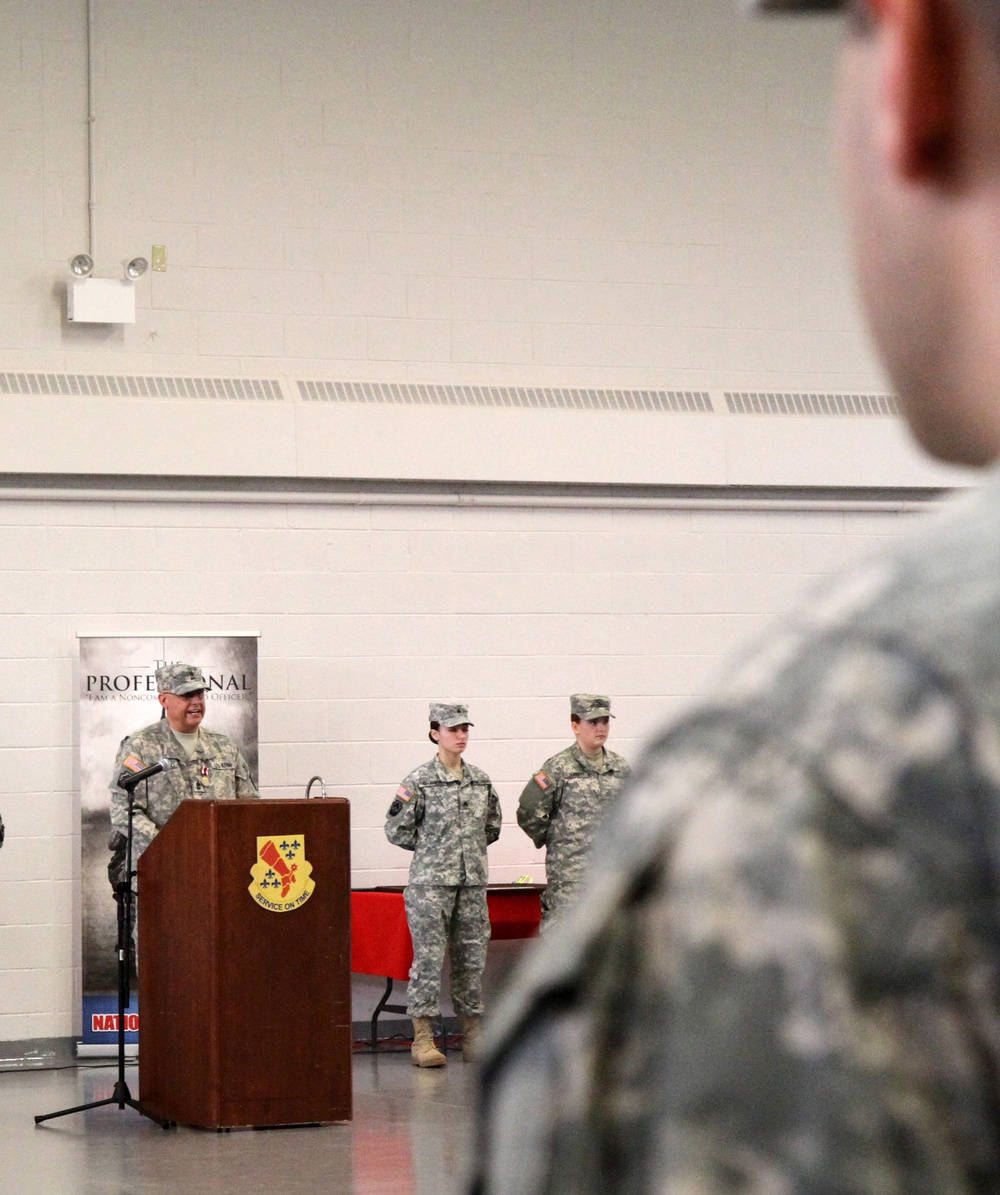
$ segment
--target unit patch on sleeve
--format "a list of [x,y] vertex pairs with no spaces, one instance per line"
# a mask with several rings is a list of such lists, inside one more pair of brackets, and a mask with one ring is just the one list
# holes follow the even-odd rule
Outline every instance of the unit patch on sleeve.
[[388,817],[394,817],[404,808],[403,803],[399,800],[394,800],[391,805],[388,812]]

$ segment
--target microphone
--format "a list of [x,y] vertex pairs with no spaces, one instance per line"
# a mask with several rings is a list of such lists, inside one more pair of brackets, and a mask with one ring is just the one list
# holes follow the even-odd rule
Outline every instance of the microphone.
[[176,760],[168,758],[160,758],[155,764],[135,772],[124,768],[120,774],[117,781],[118,786],[127,790],[131,790],[140,782],[161,772],[176,768],[178,764]]

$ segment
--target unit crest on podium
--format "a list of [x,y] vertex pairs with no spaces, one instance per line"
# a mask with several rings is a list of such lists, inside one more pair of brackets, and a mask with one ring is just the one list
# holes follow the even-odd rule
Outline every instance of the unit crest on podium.
[[267,911],[286,912],[299,908],[308,900],[315,888],[315,881],[311,878],[312,868],[305,855],[305,836],[301,834],[257,837],[257,860],[250,869],[253,880],[248,889],[255,902]]

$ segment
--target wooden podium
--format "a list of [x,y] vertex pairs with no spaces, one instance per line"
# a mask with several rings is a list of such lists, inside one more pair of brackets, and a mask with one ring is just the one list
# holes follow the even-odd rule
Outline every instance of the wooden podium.
[[344,1121],[352,1118],[351,1050],[349,802],[342,799],[184,801],[138,861],[139,921],[140,1104],[157,1118],[178,1123],[215,1129]]

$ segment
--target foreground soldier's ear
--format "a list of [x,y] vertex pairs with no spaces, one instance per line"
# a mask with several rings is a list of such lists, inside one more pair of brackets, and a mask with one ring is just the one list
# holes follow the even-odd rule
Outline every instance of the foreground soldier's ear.
[[882,147],[893,170],[909,182],[947,183],[956,164],[957,127],[960,119],[961,31],[953,0],[867,0],[874,20],[878,23],[881,42],[880,119]]

